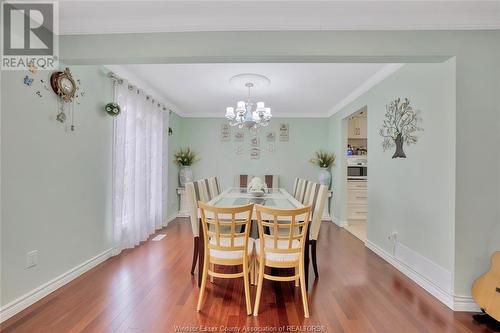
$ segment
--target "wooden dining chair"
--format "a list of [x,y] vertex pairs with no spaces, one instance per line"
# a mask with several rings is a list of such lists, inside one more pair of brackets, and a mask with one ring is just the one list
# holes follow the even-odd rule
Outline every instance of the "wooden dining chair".
[[240,174],[235,177],[235,187],[243,188],[247,188],[248,185],[253,177],[255,177],[254,175]]
[[298,192],[296,198],[299,202],[304,203],[306,196],[306,192],[308,188],[310,181],[303,179],[302,180],[302,181],[300,185],[299,184]]
[[315,183],[311,181],[307,180],[305,182],[305,189],[304,194],[301,201],[303,203],[301,204],[306,204],[309,200],[310,195],[312,190],[312,188]]
[[213,198],[219,195],[220,193],[220,188],[219,183],[217,177],[209,177],[208,180],[209,190],[211,198]]
[[[198,205],[200,209],[203,229],[204,245],[204,258],[202,279],[197,307],[197,311],[201,310],[205,288],[208,276],[219,278],[238,278],[243,277],[247,313],[249,316],[252,312],[250,297],[250,273],[254,240],[249,237],[252,213],[253,209],[253,204],[236,207],[221,207],[211,206],[200,201]],[[227,273],[215,272],[215,265],[230,266],[242,265],[242,272],[236,273]],[[240,232],[241,225],[244,230]]]
[[191,225],[192,230],[194,239],[193,248],[193,258],[191,270],[191,274],[193,274],[195,269],[199,252],[199,227],[198,204],[199,201],[208,202],[210,199],[209,191],[207,186],[208,182],[204,179],[190,182],[185,185],[186,189],[186,194]]
[[279,186],[279,181],[278,183],[279,178],[278,175],[264,175],[263,179],[268,189],[274,188],[278,188]]
[[305,180],[301,178],[296,178],[296,182],[294,185],[293,195],[296,200],[297,198],[298,202],[300,198],[300,194],[303,188],[303,187]]
[[[307,206],[303,208],[293,209],[287,210],[270,208],[256,204],[255,208],[257,217],[259,233],[259,238],[255,242],[255,255],[258,265],[258,275],[257,290],[254,311],[254,316],[258,315],[260,299],[262,294],[263,282],[264,279],[275,281],[295,281],[299,280],[305,317],[309,318],[309,313],[305,278],[304,253],[306,249],[306,240],[311,210],[311,206]],[[290,268],[294,269],[294,275],[290,276],[279,276],[265,273],[265,267],[278,268]],[[265,233],[264,227],[270,228],[270,234]]]
[[306,204],[312,206],[311,223],[309,229],[310,230],[309,239],[308,250],[311,249],[312,264],[314,269],[315,277],[319,277],[317,263],[317,252],[316,248],[320,230],[324,208],[327,201],[328,195],[328,187],[317,183],[311,183],[308,199],[306,200]]
[[292,195],[295,199],[296,198],[297,192],[299,185],[299,181],[302,179],[298,177],[296,177],[294,181],[293,189],[292,191]]

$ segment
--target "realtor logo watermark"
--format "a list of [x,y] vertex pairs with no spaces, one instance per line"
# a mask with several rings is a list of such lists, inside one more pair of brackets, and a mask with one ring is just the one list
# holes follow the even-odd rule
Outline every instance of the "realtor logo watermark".
[[58,68],[58,6],[57,2],[34,2],[4,1],[1,7],[2,28],[1,57],[1,64],[0,68],[3,70],[26,70],[32,68],[43,70],[53,70]]

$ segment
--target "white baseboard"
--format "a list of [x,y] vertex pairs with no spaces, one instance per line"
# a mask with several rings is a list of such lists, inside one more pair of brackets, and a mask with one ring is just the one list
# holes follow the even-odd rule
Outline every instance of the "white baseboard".
[[454,311],[476,311],[477,308],[473,306],[475,304],[470,297],[459,297],[451,295],[451,287],[449,291],[443,290],[441,287],[422,274],[411,267],[411,266],[395,257],[372,242],[366,239],[365,245],[371,250],[397,269],[416,283],[444,304]]
[[481,311],[480,307],[476,304],[471,296],[463,296],[455,295],[454,298],[454,311],[473,312],[479,312]]
[[347,221],[343,220],[341,220],[337,217],[334,215],[332,215],[332,222],[339,226],[339,227],[343,227],[347,226]]
[[163,223],[164,228],[166,226],[176,218],[179,216],[178,213],[176,213],[171,216],[167,217],[167,218]]
[[112,248],[105,251],[79,265],[69,270],[48,282],[5,305],[0,308],[0,323],[8,319],[54,291],[58,289],[94,267],[108,259],[112,254]]

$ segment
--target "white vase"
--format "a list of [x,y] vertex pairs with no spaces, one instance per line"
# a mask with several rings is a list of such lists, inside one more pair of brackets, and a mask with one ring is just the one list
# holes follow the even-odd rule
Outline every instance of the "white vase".
[[331,173],[328,168],[320,168],[320,170],[318,174],[318,179],[320,184],[323,185],[327,186],[327,188],[330,188],[331,180]]
[[185,184],[193,181],[193,175],[192,171],[191,166],[182,166],[180,167],[179,176],[180,187],[185,187]]

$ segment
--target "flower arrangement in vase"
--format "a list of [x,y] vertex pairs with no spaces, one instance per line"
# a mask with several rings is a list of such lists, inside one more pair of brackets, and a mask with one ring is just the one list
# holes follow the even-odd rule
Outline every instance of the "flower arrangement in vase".
[[193,181],[193,175],[191,165],[200,159],[198,155],[188,147],[186,148],[179,148],[174,154],[175,162],[180,166],[179,177],[180,187],[184,187],[186,183]]
[[311,158],[309,162],[320,167],[320,170],[318,175],[318,179],[320,184],[325,185],[329,188],[331,183],[331,175],[330,168],[335,166],[335,161],[336,159],[335,154],[326,152],[322,150],[318,150],[320,151],[315,152],[313,158]]

